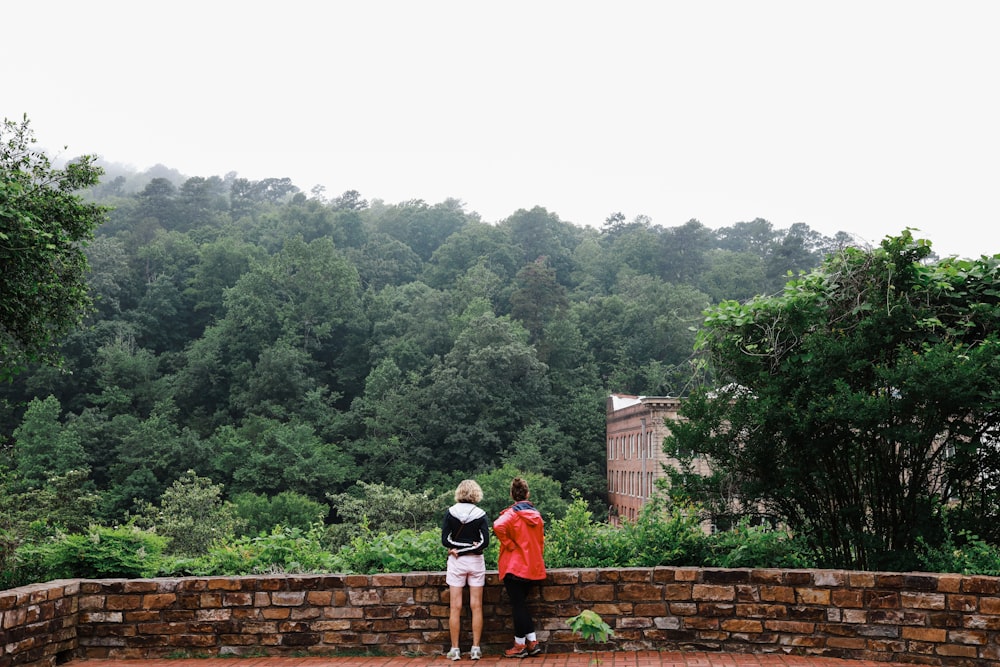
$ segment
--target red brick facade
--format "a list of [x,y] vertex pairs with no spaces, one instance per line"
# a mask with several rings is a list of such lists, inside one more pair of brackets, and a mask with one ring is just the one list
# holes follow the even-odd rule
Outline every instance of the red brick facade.
[[606,443],[609,515],[610,522],[635,519],[643,505],[656,488],[657,481],[665,478],[664,465],[675,466],[677,462],[663,454],[663,440],[670,432],[670,424],[679,419],[680,399],[669,397],[652,397],[615,394],[607,399]]

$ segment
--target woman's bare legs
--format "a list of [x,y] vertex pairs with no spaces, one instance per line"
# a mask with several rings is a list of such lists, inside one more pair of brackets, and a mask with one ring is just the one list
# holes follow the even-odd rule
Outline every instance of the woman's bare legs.
[[[459,643],[461,622],[461,616],[463,600],[463,587],[455,586],[449,586],[450,607],[449,626],[452,647],[460,647]],[[482,588],[480,588],[480,632],[482,623],[481,612],[482,612],[481,597]],[[475,615],[473,615],[473,624],[475,628]]]
[[483,628],[483,593],[484,587],[480,586],[470,586],[470,606],[472,614],[472,629],[473,637],[472,646],[480,646],[480,642]]

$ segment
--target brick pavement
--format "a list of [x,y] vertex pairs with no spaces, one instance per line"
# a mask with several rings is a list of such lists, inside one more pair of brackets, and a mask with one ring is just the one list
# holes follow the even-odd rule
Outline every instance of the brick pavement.
[[[655,651],[616,651],[592,653],[584,652],[544,654],[517,660],[488,655],[478,662],[469,661],[466,653],[456,667],[572,667],[901,667],[904,663],[774,654]],[[411,657],[413,656],[261,657],[174,658],[130,660],[120,659],[78,659],[66,664],[70,667],[413,667],[445,667],[452,662],[442,655]]]

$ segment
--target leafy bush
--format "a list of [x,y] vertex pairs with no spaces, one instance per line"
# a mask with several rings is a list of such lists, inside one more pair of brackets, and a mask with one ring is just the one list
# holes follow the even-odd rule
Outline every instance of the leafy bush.
[[287,528],[278,525],[269,533],[253,537],[247,536],[217,542],[212,545],[204,557],[187,561],[177,561],[174,565],[175,573],[187,572],[200,575],[237,575],[248,574],[325,572],[336,571],[331,554],[322,540],[323,530],[318,523],[306,530],[297,527]]
[[0,531],[0,590],[4,590],[50,579],[42,560],[41,555],[33,543],[9,531]]
[[390,536],[385,533],[374,534],[368,527],[367,522],[362,522],[362,534],[355,537],[338,551],[333,560],[335,571],[358,573],[425,571],[439,571],[444,569],[446,556],[442,546],[440,532],[430,530],[418,532],[410,529],[404,529]]
[[974,534],[963,530],[956,537],[950,533],[940,545],[931,546],[922,538],[917,539],[917,557],[923,568],[932,572],[948,572],[968,575],[973,574],[992,576],[1000,576],[1000,549],[984,541]]
[[545,557],[548,567],[621,567],[667,565],[694,565],[699,563],[706,537],[701,530],[695,513],[681,508],[668,508],[659,500],[646,505],[635,523],[626,523],[619,527],[593,521],[592,513],[579,495],[575,494],[564,518],[552,522],[547,528]]
[[248,492],[237,494],[232,501],[235,506],[237,516],[244,522],[243,535],[258,535],[262,533],[269,533],[276,525],[306,530],[318,521],[324,521],[329,513],[329,506],[311,499],[307,496],[291,491],[284,491],[272,497]]
[[627,523],[622,526],[616,538],[632,550],[623,564],[629,566],[686,565],[701,564],[706,547],[707,536],[699,524],[699,514],[693,507],[669,506],[663,498],[655,497],[645,505],[634,523]]
[[545,555],[546,565],[551,568],[568,567],[596,567],[612,565],[618,561],[616,553],[616,529],[605,524],[595,522],[587,504],[577,493],[574,497],[563,518],[549,522],[546,527]]
[[188,470],[161,495],[159,508],[148,503],[141,506],[139,514],[132,521],[137,525],[151,528],[167,539],[167,551],[171,554],[194,557],[205,552],[214,541],[231,537],[242,523],[236,515],[234,504],[222,499],[223,486],[212,484],[211,479],[199,476],[192,470]]
[[132,527],[110,528],[96,526],[81,534],[59,535],[47,541],[25,543],[20,549],[19,559],[40,570],[39,581],[68,578],[137,578],[153,576],[158,573],[167,539],[152,533]]
[[747,521],[742,521],[731,530],[714,533],[707,538],[707,552],[703,565],[727,568],[764,568],[768,567],[789,568],[803,568],[816,567],[816,560],[805,543],[783,531],[764,525],[752,526]]
[[370,484],[360,480],[345,493],[326,495],[336,510],[339,517],[346,525],[359,526],[366,520],[374,530],[392,532],[407,529],[417,531],[427,529],[433,525],[439,525],[444,509],[440,502],[435,502],[431,490],[415,493],[381,483]]

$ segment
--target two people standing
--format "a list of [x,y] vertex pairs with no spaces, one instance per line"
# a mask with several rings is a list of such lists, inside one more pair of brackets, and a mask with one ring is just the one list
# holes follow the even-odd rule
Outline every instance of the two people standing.
[[[533,586],[546,577],[543,555],[544,545],[544,521],[529,499],[530,492],[526,481],[519,477],[512,480],[510,494],[513,504],[502,511],[492,528],[499,542],[498,570],[511,602],[514,626],[514,645],[504,653],[504,657],[521,658],[540,653],[542,648],[537,639],[533,620],[527,605],[527,598]],[[485,562],[482,554],[489,543],[489,521],[484,510],[475,505],[482,501],[482,490],[474,480],[463,480],[455,491],[455,504],[446,511],[442,527],[442,545],[448,549],[447,582],[449,587],[450,603],[449,625],[452,647],[446,656],[452,660],[460,660],[459,638],[464,586],[469,585],[472,617],[473,644],[469,657],[475,661],[482,657],[480,643],[482,632],[482,597],[485,584]]]

